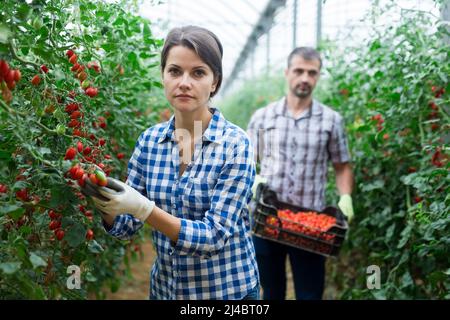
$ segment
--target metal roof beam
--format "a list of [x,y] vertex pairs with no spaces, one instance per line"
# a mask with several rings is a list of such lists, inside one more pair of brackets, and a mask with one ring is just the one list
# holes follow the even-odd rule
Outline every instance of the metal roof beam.
[[230,75],[224,85],[222,94],[223,92],[224,94],[231,84],[238,75],[251,53],[253,52],[257,44],[258,39],[270,29],[273,23],[274,19],[277,9],[281,7],[286,5],[286,0],[270,0],[264,10],[259,17],[258,21],[255,25],[238,57]]

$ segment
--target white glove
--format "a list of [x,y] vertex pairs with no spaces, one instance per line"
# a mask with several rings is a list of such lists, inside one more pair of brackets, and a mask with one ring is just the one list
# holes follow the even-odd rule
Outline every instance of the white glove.
[[98,192],[110,201],[103,201],[94,196],[93,195],[92,199],[96,207],[104,213],[109,214],[114,220],[117,215],[126,214],[130,214],[144,223],[155,207],[154,201],[151,201],[133,188],[122,182],[116,179],[111,178],[107,178],[108,182],[107,187],[98,187]]
[[257,175],[256,174],[254,182],[252,187],[253,199],[255,199],[256,195],[257,188],[259,184],[263,183],[267,183],[267,179],[262,177],[263,176]]

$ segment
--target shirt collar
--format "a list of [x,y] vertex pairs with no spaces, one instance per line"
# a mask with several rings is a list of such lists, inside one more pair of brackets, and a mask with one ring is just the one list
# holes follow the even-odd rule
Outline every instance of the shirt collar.
[[[207,141],[214,142],[220,144],[223,137],[226,121],[223,116],[217,108],[209,107],[212,113],[212,117],[209,123],[207,128],[203,134],[203,141]],[[171,115],[173,116],[166,122],[166,125],[159,135],[158,139],[158,143],[162,143],[169,139],[173,141],[173,136],[175,128],[175,115]]]
[[[278,101],[275,106],[275,114],[278,115],[284,116],[288,116],[287,103],[287,99],[288,98],[284,97]],[[313,99],[311,108],[309,108],[308,112],[303,115],[302,118],[305,117],[310,117],[312,113],[312,115],[321,115],[323,110],[321,105],[317,100]]]

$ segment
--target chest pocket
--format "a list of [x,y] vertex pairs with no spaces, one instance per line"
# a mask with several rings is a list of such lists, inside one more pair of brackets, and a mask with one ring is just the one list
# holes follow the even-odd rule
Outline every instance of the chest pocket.
[[210,208],[211,204],[211,200],[216,182],[216,179],[205,177],[200,178],[198,177],[189,177],[184,190],[181,197],[185,213],[189,219],[196,220],[201,220],[204,216],[205,212]]
[[285,133],[279,128],[273,127],[269,127],[264,130],[263,137],[263,144],[264,156],[271,158],[276,157],[280,155],[280,153],[285,154],[285,150],[287,146],[287,142],[285,138]]

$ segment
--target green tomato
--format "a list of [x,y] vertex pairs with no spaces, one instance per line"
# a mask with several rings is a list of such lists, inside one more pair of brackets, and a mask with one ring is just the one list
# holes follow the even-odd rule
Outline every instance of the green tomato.
[[65,134],[66,130],[66,127],[64,125],[60,124],[58,124],[56,128],[56,132],[58,135],[62,135]]
[[106,186],[107,182],[107,179],[105,173],[100,169],[96,169],[94,172],[96,177],[98,181],[98,183],[97,184],[101,186]]
[[81,85],[83,89],[87,89],[90,85],[90,81],[88,80],[84,80]]
[[43,25],[43,24],[42,20],[38,17],[37,17],[33,20],[32,24],[33,28],[37,31],[41,29]]

